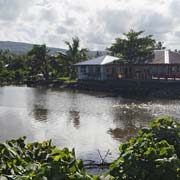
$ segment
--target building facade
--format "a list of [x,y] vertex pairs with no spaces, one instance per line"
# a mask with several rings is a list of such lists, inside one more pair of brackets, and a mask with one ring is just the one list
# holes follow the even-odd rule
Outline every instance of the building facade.
[[114,62],[118,60],[119,60],[119,58],[107,55],[106,56],[102,56],[86,61],[75,64],[78,68],[78,79],[81,80],[106,80],[107,78],[107,65],[109,65]]
[[158,50],[154,51],[154,57],[150,62],[143,64],[129,64],[119,63],[122,62],[119,58],[111,56],[103,56],[93,59],[79,63],[74,66],[78,66],[78,79],[81,80],[103,80],[124,79],[145,79],[149,80],[160,79],[168,80],[166,79],[180,80],[180,54],[176,52],[173,52],[169,50]]

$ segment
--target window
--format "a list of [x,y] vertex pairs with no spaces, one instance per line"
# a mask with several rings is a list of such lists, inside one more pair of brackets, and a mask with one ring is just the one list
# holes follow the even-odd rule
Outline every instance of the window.
[[96,71],[94,72],[99,73],[100,73],[100,67],[96,67]]
[[173,66],[172,69],[173,72],[176,72],[176,68],[177,70],[176,66]]
[[80,72],[82,73],[86,73],[86,66],[80,66]]

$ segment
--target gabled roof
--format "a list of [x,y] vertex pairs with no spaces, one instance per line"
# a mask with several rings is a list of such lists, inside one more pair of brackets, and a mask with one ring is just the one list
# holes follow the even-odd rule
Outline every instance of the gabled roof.
[[[180,53],[171,51],[169,50],[154,50],[154,58],[150,61],[146,63],[148,64],[180,64]],[[103,55],[105,56],[102,56],[85,61],[74,64],[75,66],[88,65],[104,65],[112,63],[121,59],[118,58],[113,56],[107,55]]]
[[165,62],[165,50],[155,50],[154,52],[154,56],[153,59],[148,63],[153,64],[164,64]]
[[119,60],[119,58],[113,56],[107,55],[103,55],[105,56],[102,56],[92,59],[85,61],[75,64],[76,66],[87,65],[103,65],[111,63],[115,61]]
[[180,53],[169,51],[169,63],[172,64],[180,64]]
[[154,53],[154,57],[150,63],[151,64],[180,64],[180,53],[171,51],[169,50],[155,50]]

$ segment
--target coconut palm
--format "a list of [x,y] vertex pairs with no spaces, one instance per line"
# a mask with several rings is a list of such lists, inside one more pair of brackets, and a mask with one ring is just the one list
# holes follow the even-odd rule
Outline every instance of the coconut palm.
[[87,59],[87,55],[88,49],[85,48],[81,49],[79,48],[80,44],[80,41],[78,37],[74,37],[73,39],[72,37],[72,43],[71,43],[67,41],[65,41],[65,43],[68,47],[68,49],[65,53],[61,53],[60,51],[59,55],[59,59],[60,58],[62,63],[64,66],[64,67],[68,73],[71,78],[74,78],[74,70],[72,65],[76,63]]

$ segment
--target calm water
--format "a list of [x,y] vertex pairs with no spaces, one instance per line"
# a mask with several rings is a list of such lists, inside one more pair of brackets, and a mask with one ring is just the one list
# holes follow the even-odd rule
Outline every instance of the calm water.
[[41,141],[51,139],[53,140],[54,144],[61,148],[64,147],[75,148],[77,157],[85,160],[88,159],[94,160],[97,162],[101,160],[98,154],[98,148],[103,157],[109,148],[110,152],[106,160],[110,161],[117,157],[118,153],[118,147],[121,142],[136,134],[138,129],[147,125],[153,117],[165,116],[172,116],[179,120],[180,116],[180,101],[157,101],[151,102],[130,100],[119,97],[111,97],[101,93],[92,93],[74,92],[66,90],[58,90],[42,89],[22,87],[0,87],[0,140],[4,141],[8,139],[17,138],[21,136],[27,136],[29,141]]

